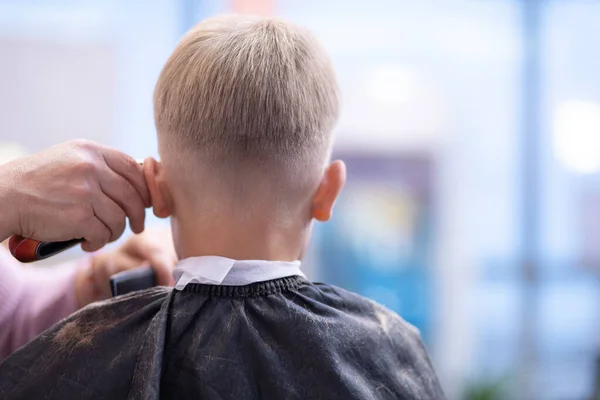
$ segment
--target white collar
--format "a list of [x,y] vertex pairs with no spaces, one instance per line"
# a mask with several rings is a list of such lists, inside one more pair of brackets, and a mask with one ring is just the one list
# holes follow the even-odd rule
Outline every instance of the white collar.
[[191,257],[179,261],[173,271],[173,275],[176,282],[175,289],[182,290],[189,283],[196,283],[217,285],[240,286],[247,285],[253,283],[297,275],[305,277],[300,269],[301,261],[290,262],[276,261],[252,260],[235,260],[223,257],[215,256],[203,256],[201,257]]

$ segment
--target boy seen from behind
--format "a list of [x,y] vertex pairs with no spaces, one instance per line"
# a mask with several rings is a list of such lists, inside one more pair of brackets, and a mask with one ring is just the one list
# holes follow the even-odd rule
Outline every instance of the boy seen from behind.
[[345,180],[345,166],[340,160],[329,164],[333,129],[339,113],[339,93],[330,59],[312,35],[294,25],[274,19],[224,16],[202,21],[183,38],[167,62],[156,84],[154,102],[160,161],[148,157],[143,164],[156,216],[170,217],[175,248],[180,260],[175,271],[176,287],[151,289],[93,304],[63,321],[0,364],[0,392],[12,399],[48,398],[175,399],[441,399],[444,397],[417,330],[390,311],[373,302],[339,288],[307,281],[299,266],[309,239],[313,220],[328,221]]

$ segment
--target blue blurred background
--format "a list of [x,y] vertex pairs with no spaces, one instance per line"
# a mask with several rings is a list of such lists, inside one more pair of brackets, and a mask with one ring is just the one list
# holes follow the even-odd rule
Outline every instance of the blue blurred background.
[[336,156],[347,160],[350,178],[332,223],[319,226],[304,268],[312,278],[339,284],[382,302],[420,328],[449,399],[590,399],[596,384],[596,359],[600,351],[600,288],[596,274],[600,268],[600,151],[600,1],[553,0],[329,0],[88,0],[68,1],[0,0],[0,163],[79,136],[111,145],[138,157],[157,154],[152,111],[152,91],[160,69],[182,34],[201,18],[227,11],[282,16],[314,30],[333,57],[343,92],[343,113],[337,128]]

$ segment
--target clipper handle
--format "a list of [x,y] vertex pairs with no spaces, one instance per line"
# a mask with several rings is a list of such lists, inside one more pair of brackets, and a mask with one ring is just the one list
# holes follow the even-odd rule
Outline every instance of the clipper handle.
[[9,238],[9,250],[14,257],[21,262],[26,263],[42,260],[48,258],[64,251],[82,242],[84,239],[74,239],[66,241],[56,242],[43,242],[31,239],[23,238],[22,236],[14,235]]

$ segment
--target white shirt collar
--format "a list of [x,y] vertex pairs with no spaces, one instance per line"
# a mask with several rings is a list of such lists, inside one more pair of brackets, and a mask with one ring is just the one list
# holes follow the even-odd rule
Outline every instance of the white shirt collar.
[[176,282],[175,289],[182,290],[189,283],[196,283],[217,285],[240,286],[247,285],[253,283],[297,275],[305,277],[300,269],[301,261],[288,262],[278,261],[250,260],[235,260],[223,257],[215,256],[203,256],[201,257],[191,257],[179,261],[173,271],[173,275]]

